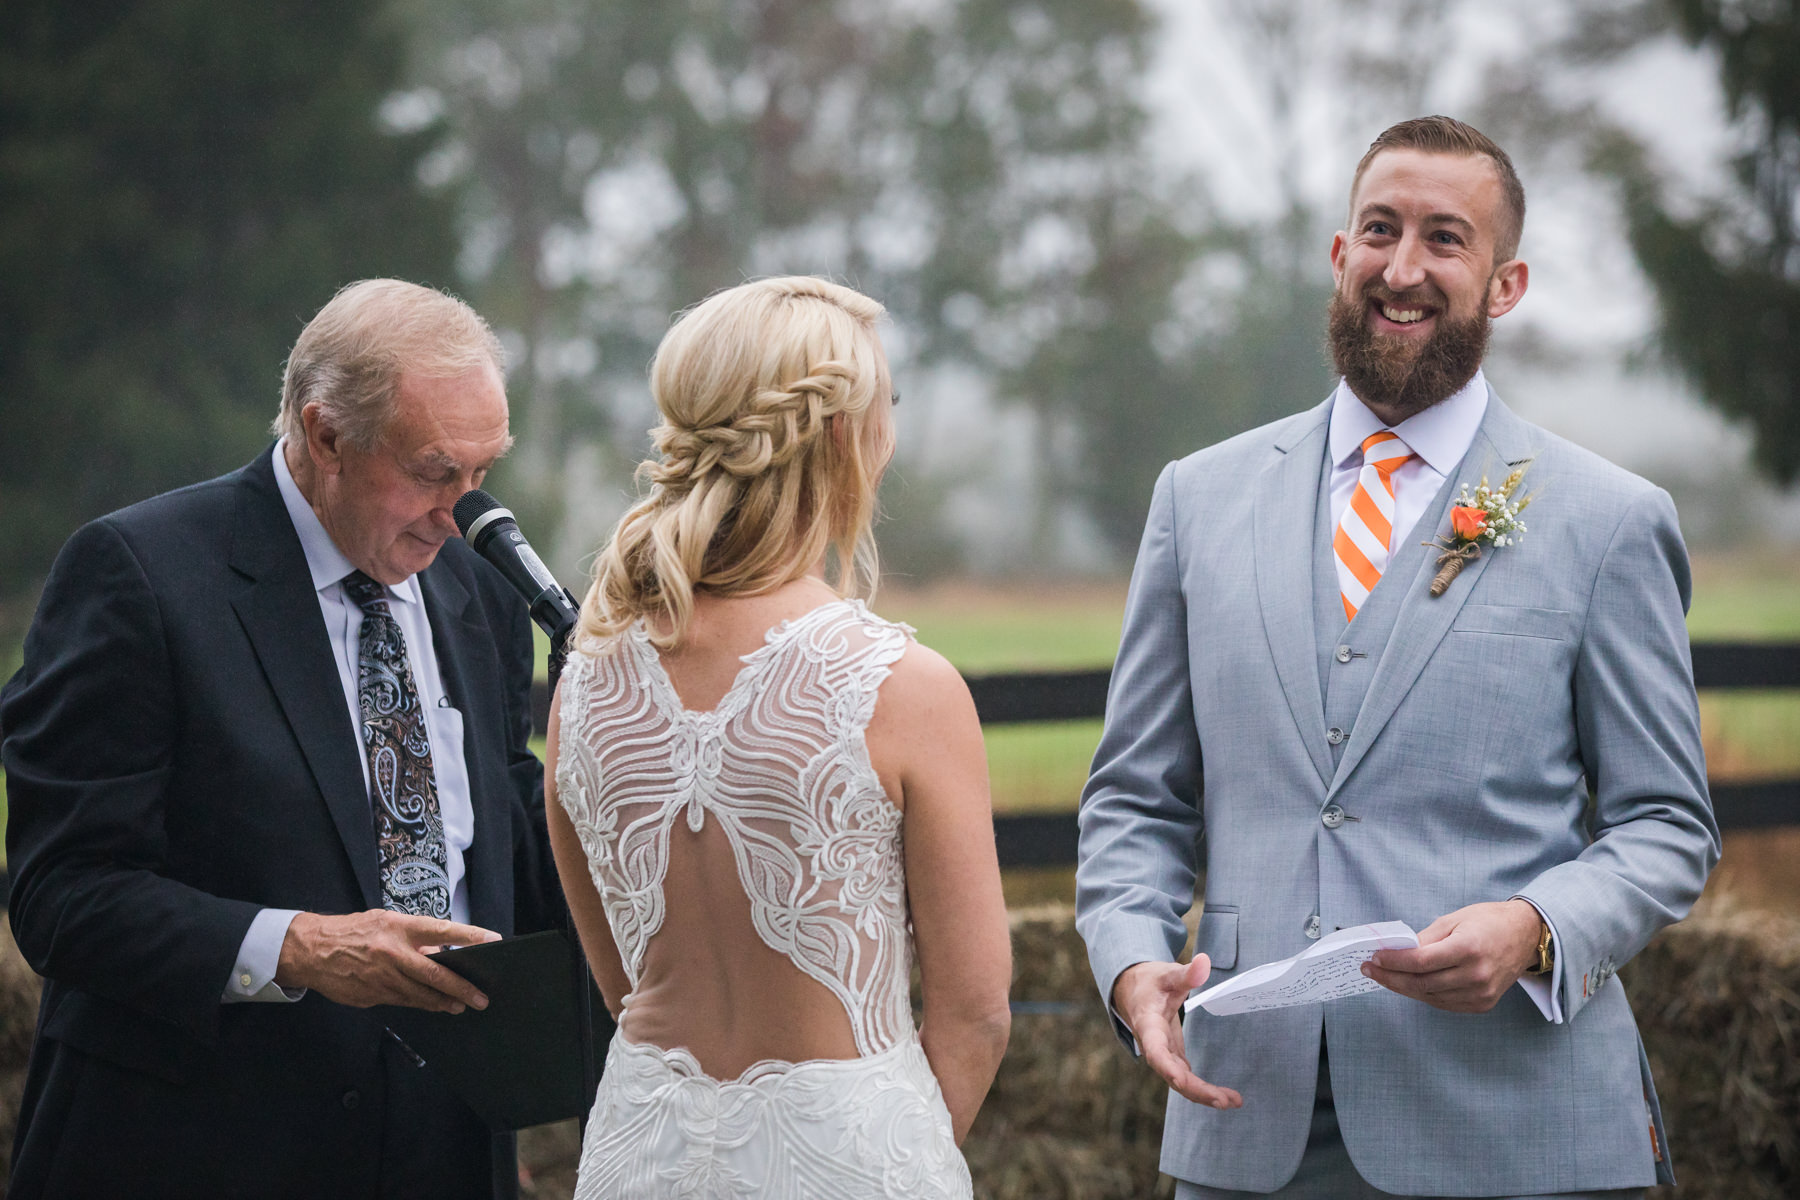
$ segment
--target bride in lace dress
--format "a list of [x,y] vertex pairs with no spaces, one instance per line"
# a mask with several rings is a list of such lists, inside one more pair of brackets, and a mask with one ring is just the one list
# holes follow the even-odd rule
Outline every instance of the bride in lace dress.
[[[557,864],[589,962],[618,1022],[582,1148],[578,1198],[969,1198],[970,1175],[958,1149],[991,1082],[1007,1039],[1010,950],[995,855],[981,735],[966,686],[945,661],[847,595],[872,586],[875,489],[893,448],[892,393],[872,299],[822,280],[798,277],[752,282],[715,295],[684,316],[662,341],[650,373],[660,416],[648,495],[623,518],[601,557],[551,719],[549,811]],[[915,1030],[908,983],[915,960],[920,968],[924,1020]]]

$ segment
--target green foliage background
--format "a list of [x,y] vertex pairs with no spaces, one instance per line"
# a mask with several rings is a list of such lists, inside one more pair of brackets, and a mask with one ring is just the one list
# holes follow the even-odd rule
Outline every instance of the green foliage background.
[[1669,0],[1675,26],[1688,41],[1717,53],[1721,83],[1733,114],[1746,128],[1746,144],[1735,160],[1730,190],[1697,219],[1672,213],[1653,175],[1629,153],[1618,154],[1632,245],[1662,304],[1664,346],[1716,406],[1748,423],[1756,435],[1756,461],[1784,485],[1800,477],[1800,10],[1793,3],[1748,5],[1727,0]]
[[455,245],[450,201],[421,192],[414,168],[431,135],[391,136],[376,128],[376,108],[404,69],[402,31],[381,7],[353,0],[281,0],[243,5],[204,0],[14,0],[0,7],[0,508],[0,630],[15,631],[55,551],[78,524],[119,506],[232,469],[265,444],[279,398],[281,364],[302,323],[344,282],[383,273],[452,286]]
[[[1742,0],[1576,0],[1574,31],[1552,58],[1570,70],[1615,62],[1662,38],[1673,37],[1710,56],[1737,146],[1727,175],[1697,188],[1655,157],[1641,138],[1591,112],[1548,104],[1533,130],[1547,141],[1574,140],[1584,144],[1587,170],[1616,184],[1628,242],[1660,305],[1657,350],[1691,380],[1706,401],[1744,424],[1753,436],[1755,464],[1781,486],[1800,480],[1800,7],[1791,2],[1747,3]],[[1527,108],[1545,103],[1541,95],[1527,98]]]
[[[980,379],[1000,405],[1031,414],[1034,481],[1029,559],[1048,561],[1059,515],[1085,511],[1121,561],[1135,545],[1153,477],[1173,446],[1199,446],[1324,395],[1316,287],[1299,290],[1270,266],[1258,232],[1220,219],[1199,179],[1168,180],[1149,144],[1142,88],[1158,26],[1141,0],[964,0],[933,6],[852,5],[825,0],[589,0],[517,0],[509,5],[421,3],[413,10],[416,95],[445,112],[455,178],[463,193],[464,265],[477,306],[518,335],[520,358],[511,385],[521,444],[495,480],[534,528],[559,529],[569,515],[571,462],[600,451],[616,475],[645,450],[642,371],[671,314],[747,276],[788,272],[827,273],[877,296],[893,314],[902,390],[946,366]],[[892,540],[891,565],[919,577],[959,566],[932,499],[955,479],[902,460],[889,508],[907,513],[910,528]],[[1182,286],[1213,259],[1230,259],[1247,304],[1222,294],[1207,332],[1180,328]],[[607,223],[605,196],[610,186],[635,186],[637,231]]]
[[[0,641],[17,637],[50,559],[73,527],[114,507],[235,467],[266,442],[284,355],[304,320],[343,282],[388,273],[461,291],[506,335],[517,450],[494,481],[568,576],[605,533],[595,495],[616,490],[646,446],[645,364],[674,312],[749,275],[805,270],[840,277],[886,302],[903,393],[961,379],[1026,432],[1003,450],[1029,468],[1015,503],[1030,516],[1010,568],[1052,574],[1071,518],[1097,534],[1101,567],[1129,562],[1154,475],[1169,458],[1314,402],[1324,395],[1322,234],[1337,220],[1309,203],[1294,159],[1251,216],[1227,216],[1204,169],[1177,169],[1155,138],[1145,90],[1163,31],[1148,0],[957,0],[898,6],[834,0],[278,0],[249,6],[220,0],[13,0],[0,13]],[[1696,204],[1645,147],[1616,127],[1558,105],[1553,86],[1488,87],[1477,119],[1529,144],[1579,140],[1584,168],[1617,185],[1623,225],[1663,308],[1658,347],[1723,411],[1748,421],[1765,471],[1782,482],[1800,473],[1800,20],[1793,5],[1729,0],[1564,0],[1574,31],[1543,62],[1573,71],[1671,36],[1711,51],[1742,149],[1733,172]],[[1221,19],[1244,38],[1249,71],[1293,144],[1296,77],[1322,72],[1359,129],[1419,111],[1439,62],[1417,51],[1452,33],[1451,9],[1414,0],[1220,0]],[[916,580],[954,572],[964,563],[954,496],[996,451],[971,446],[965,455],[898,461],[887,489],[889,566]]]

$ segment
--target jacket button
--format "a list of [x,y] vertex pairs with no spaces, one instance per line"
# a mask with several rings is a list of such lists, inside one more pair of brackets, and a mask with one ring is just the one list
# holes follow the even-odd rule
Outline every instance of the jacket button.
[[354,1110],[358,1108],[360,1104],[360,1093],[356,1090],[352,1089],[346,1091],[341,1098],[342,1106],[347,1110]]
[[1321,814],[1322,823],[1327,829],[1336,830],[1344,823],[1346,814],[1342,808],[1334,803],[1325,807]]
[[1347,738],[1344,730],[1338,727],[1333,727],[1328,731],[1327,738],[1328,742],[1334,746],[1341,744]]
[[1322,925],[1321,918],[1316,913],[1308,917],[1303,927],[1304,935],[1311,940],[1316,940],[1321,937]]
[[1350,661],[1352,654],[1351,648],[1347,645],[1339,645],[1335,651],[1335,657],[1337,662],[1344,664]]

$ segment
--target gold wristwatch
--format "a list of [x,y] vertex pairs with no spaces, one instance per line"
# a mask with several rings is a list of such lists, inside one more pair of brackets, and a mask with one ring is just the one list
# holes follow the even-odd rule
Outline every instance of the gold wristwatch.
[[1535,963],[1526,969],[1526,974],[1535,975],[1549,974],[1553,969],[1555,960],[1553,939],[1550,927],[1540,915],[1540,924],[1541,930],[1537,948],[1537,957]]

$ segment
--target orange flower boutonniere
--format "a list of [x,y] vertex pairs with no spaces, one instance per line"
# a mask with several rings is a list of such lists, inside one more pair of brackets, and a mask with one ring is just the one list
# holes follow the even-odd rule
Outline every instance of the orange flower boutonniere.
[[1430,586],[1430,593],[1433,597],[1444,595],[1465,564],[1481,556],[1484,542],[1496,547],[1514,545],[1527,530],[1519,516],[1534,498],[1529,495],[1515,501],[1513,497],[1529,465],[1529,461],[1514,470],[1498,488],[1490,487],[1485,476],[1472,491],[1467,483],[1462,485],[1451,513],[1451,533],[1449,537],[1424,544],[1442,552],[1437,563],[1439,569]]
[[1458,540],[1473,541],[1479,538],[1487,526],[1488,518],[1486,510],[1478,507],[1460,505],[1453,508],[1451,516],[1453,530]]

